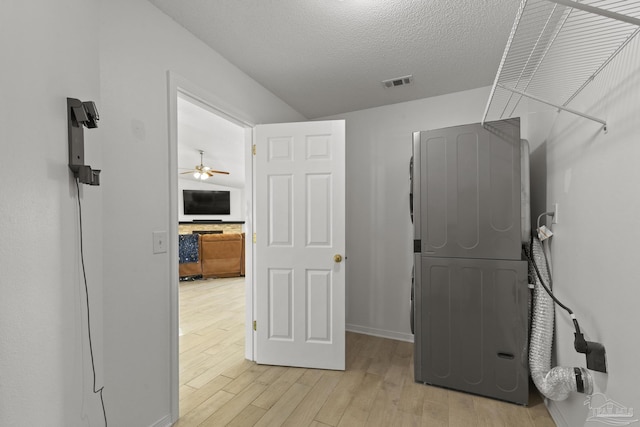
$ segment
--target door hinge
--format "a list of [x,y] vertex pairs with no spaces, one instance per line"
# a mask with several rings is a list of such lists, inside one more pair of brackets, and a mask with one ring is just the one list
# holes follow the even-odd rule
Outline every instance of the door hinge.
[[252,153],[255,157],[256,153],[256,146],[257,145],[253,144],[252,149]]
[[253,322],[253,330],[256,331],[257,331],[257,322],[255,319]]
[[257,242],[257,238],[256,233],[253,233],[253,238],[252,236],[253,243],[256,243]]

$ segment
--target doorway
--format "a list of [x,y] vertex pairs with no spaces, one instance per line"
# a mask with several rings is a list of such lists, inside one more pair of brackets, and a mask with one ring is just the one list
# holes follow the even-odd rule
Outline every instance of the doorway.
[[[253,182],[251,149],[253,124],[240,112],[227,108],[213,95],[169,71],[169,164],[170,224],[171,272],[172,282],[170,298],[171,322],[171,381],[170,388],[172,421],[176,421],[179,416],[180,353],[179,346],[179,286],[178,239],[180,222],[188,222],[183,207],[182,191],[189,187],[208,188],[229,192],[229,214],[190,218],[211,222],[235,222],[229,226],[238,228],[249,237],[253,228]],[[253,315],[252,267],[253,263],[253,250],[250,238],[245,238],[244,269],[245,276],[239,286],[244,283],[245,304],[244,357],[253,361],[253,336],[251,326]],[[211,184],[195,179],[194,173],[180,173],[192,171],[202,164],[216,171],[229,172],[229,175],[213,173]],[[181,144],[180,137],[185,135],[194,140],[200,139],[202,143]],[[210,129],[198,122],[201,117],[208,117]],[[233,139],[233,147],[229,147],[229,139]],[[200,150],[204,151],[201,163]]]
[[[177,143],[178,139],[177,108],[179,95],[190,96],[217,114],[243,127],[245,134],[245,229],[251,233],[246,245],[245,308],[245,359],[256,361],[256,348],[260,346],[260,363],[314,368],[343,370],[345,365],[345,269],[342,265],[345,247],[345,121],[341,120],[253,125],[236,112],[216,107],[222,103],[169,72],[170,221],[171,275],[175,280],[171,292],[171,397],[172,419],[177,420],[179,411],[178,278],[178,184]],[[287,359],[289,343],[295,344],[294,359]],[[295,263],[284,265],[279,260],[290,258]],[[265,286],[255,287],[255,278],[259,278]],[[265,215],[256,216],[257,206]],[[277,252],[284,247],[289,255]],[[323,354],[331,357],[328,365]],[[255,145],[251,144],[255,130]],[[259,266],[255,260],[264,260]]]

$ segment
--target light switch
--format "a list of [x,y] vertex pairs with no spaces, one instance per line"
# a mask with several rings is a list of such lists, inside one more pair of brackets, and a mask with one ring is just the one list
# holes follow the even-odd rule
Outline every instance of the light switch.
[[153,234],[153,253],[156,254],[162,253],[166,253],[168,244],[167,239],[167,231],[154,231]]

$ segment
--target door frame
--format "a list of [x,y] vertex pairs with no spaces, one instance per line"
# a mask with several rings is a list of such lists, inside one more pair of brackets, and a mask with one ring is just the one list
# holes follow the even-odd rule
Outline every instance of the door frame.
[[254,337],[252,325],[254,314],[254,247],[252,238],[254,227],[254,182],[252,146],[253,142],[253,131],[256,121],[244,112],[237,109],[222,100],[217,96],[193,83],[175,72],[167,71],[168,107],[168,134],[169,204],[169,225],[170,295],[169,299],[170,309],[170,406],[172,423],[179,419],[179,277],[178,254],[178,181],[177,140],[177,106],[178,92],[186,95],[203,104],[214,113],[245,128],[245,195],[244,199],[246,243],[245,247],[245,358],[254,361]]

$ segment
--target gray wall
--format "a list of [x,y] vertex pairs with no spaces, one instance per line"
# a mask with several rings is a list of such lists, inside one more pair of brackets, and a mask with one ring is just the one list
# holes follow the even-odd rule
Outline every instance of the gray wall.
[[[167,70],[173,72],[216,97],[224,104],[218,107],[241,111],[254,123],[303,120],[302,116],[213,51],[145,0],[106,0],[101,3],[100,18],[100,61],[104,147],[104,271],[105,361],[106,393],[113,408],[113,425],[149,426],[158,421],[167,422],[169,413],[170,335],[170,265],[168,253],[153,255],[152,250],[152,231],[170,230],[169,202]],[[133,122],[144,124],[146,138],[142,140],[133,134]],[[154,179],[148,179],[139,165],[154,165]],[[136,207],[134,211],[120,208],[124,205]]]
[[[0,18],[0,50],[2,57],[0,115],[0,187],[0,290],[0,426],[61,426],[100,425],[102,414],[98,397],[92,393],[92,377],[88,348],[82,276],[80,268],[78,218],[74,183],[68,169],[66,96],[95,101],[100,113],[99,129],[85,130],[85,158],[92,167],[103,170],[101,187],[82,187],[85,258],[91,298],[92,329],[99,387],[103,384],[110,425],[135,427],[169,423],[170,285],[168,254],[152,255],[152,231],[170,229],[169,212],[167,70],[171,70],[218,97],[223,107],[244,112],[246,117],[256,122],[298,121],[304,118],[144,0],[66,0],[54,2],[34,0],[27,2],[3,2]],[[141,122],[145,126],[144,139],[132,132]],[[149,178],[145,165],[155,172]]]
[[[82,187],[85,251],[92,304],[92,321],[99,385],[103,383],[112,425],[146,425],[169,419],[169,255],[152,255],[151,232],[169,229],[167,111],[167,70],[174,71],[223,100],[224,106],[243,112],[256,123],[303,120],[304,118],[143,0],[66,0],[54,3],[34,0],[4,5],[0,20],[0,51],[3,55],[0,112],[0,186],[0,237],[0,333],[3,349],[0,353],[0,425],[82,426],[87,415],[93,422],[101,416],[98,398],[92,394],[80,265],[75,190],[67,168],[66,96],[96,101],[101,115],[100,128],[85,131],[87,162],[103,171],[101,187]],[[610,375],[597,375],[597,390],[628,407],[640,408],[637,330],[638,271],[635,267],[640,230],[634,225],[640,212],[637,184],[640,180],[638,130],[640,119],[640,40],[636,40],[602,77],[574,102],[594,114],[609,119],[609,133],[603,134],[595,124],[561,113],[544,139],[532,143],[536,182],[548,181],[546,204],[560,203],[560,223],[554,226],[553,259],[557,294],[575,309],[590,340],[600,341],[607,347]],[[481,89],[341,115],[347,120],[347,253],[349,257],[347,323],[352,330],[409,340],[408,314],[411,228],[408,213],[408,161],[411,151],[410,132],[479,121],[489,89]],[[587,410],[581,395],[550,406],[559,424],[585,425]],[[570,322],[561,312],[558,316],[558,361],[564,365],[584,365],[584,357],[573,352]],[[140,164],[154,164],[156,175],[151,181],[140,173]],[[136,138],[131,130],[134,121],[145,124],[146,139]],[[136,206],[135,213],[121,208],[123,203]],[[536,205],[545,197],[535,194]]]
[[[638,327],[640,320],[638,308],[640,275],[638,265],[640,229],[637,225],[640,214],[640,168],[638,164],[640,156],[640,40],[636,38],[620,55],[570,106],[607,119],[608,133],[601,132],[599,124],[564,113],[559,114],[547,139],[548,204],[559,203],[559,223],[553,226],[552,256],[556,295],[575,311],[588,340],[603,343],[606,347],[609,369],[609,375],[595,373],[597,391],[637,412],[640,407],[640,389],[636,381],[640,378]],[[586,358],[574,351],[571,321],[563,312],[557,312],[557,357],[559,365],[584,366]],[[585,396],[574,394],[566,401],[552,404],[551,409],[558,424],[568,426],[593,425],[587,421],[589,407],[584,405]]]
[[482,88],[447,95],[353,112],[331,117],[346,119],[347,215],[346,239],[348,260],[347,277],[347,329],[360,332],[411,341],[413,337],[410,332],[409,311],[413,231],[409,213],[409,161],[412,154],[412,132],[480,122],[490,88]]
[[[66,97],[95,101],[100,108],[97,0],[33,1],[2,2],[0,17],[0,51],[2,58],[0,83],[0,291],[0,426],[85,426],[84,418],[88,417],[98,423],[102,417],[98,396],[92,393],[92,377],[86,332],[86,316],[80,258],[76,188],[68,167]],[[102,382],[102,195],[104,187],[82,186],[85,258],[91,298],[92,328],[99,386]],[[103,136],[99,128],[85,131],[85,161],[95,168],[101,169]]]

